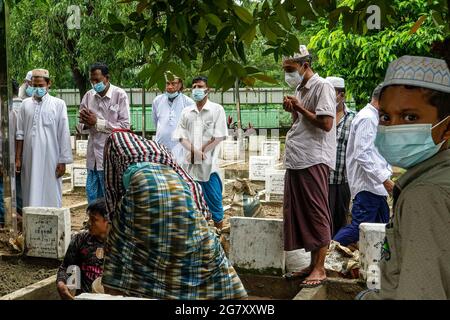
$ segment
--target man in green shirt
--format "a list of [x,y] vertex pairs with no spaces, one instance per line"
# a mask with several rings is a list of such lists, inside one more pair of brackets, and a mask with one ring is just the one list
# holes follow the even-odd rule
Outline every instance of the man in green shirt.
[[447,61],[425,57],[404,56],[390,64],[386,75],[380,101],[380,124],[376,140],[376,145],[382,155],[390,164],[407,169],[406,173],[400,177],[394,188],[394,214],[386,228],[386,238],[380,263],[381,277],[381,290],[361,292],[357,299],[450,299],[450,150],[448,149],[450,136],[450,73]]

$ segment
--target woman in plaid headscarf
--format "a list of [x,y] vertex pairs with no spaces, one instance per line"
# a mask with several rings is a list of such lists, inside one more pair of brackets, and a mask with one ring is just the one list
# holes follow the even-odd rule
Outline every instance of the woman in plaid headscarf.
[[248,296],[238,276],[226,257],[218,239],[215,234],[209,227],[205,217],[209,218],[209,211],[203,197],[200,187],[186,172],[173,161],[170,152],[163,146],[129,132],[119,131],[112,133],[105,144],[105,179],[107,208],[112,218],[112,229],[107,240],[105,262],[102,282],[106,292],[160,299],[239,299]]

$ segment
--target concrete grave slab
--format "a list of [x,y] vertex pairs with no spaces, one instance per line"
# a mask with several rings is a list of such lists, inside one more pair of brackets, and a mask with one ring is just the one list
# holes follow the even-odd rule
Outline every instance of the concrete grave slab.
[[247,218],[248,217],[230,217],[230,252],[229,257],[231,262],[239,273],[247,273],[267,275],[283,275],[285,267],[285,254],[283,248],[283,220],[279,219]]
[[86,157],[87,153],[88,140],[77,140],[76,143],[76,154],[81,157]]
[[71,233],[71,224],[70,209],[65,208],[25,207],[23,210],[23,222],[25,238],[25,251],[27,256],[58,259],[62,259],[64,256],[70,241]]
[[88,172],[86,167],[73,166],[72,171],[72,190],[79,187],[84,188],[86,187],[87,176]]
[[250,156],[249,161],[249,179],[255,181],[265,181],[266,179],[266,170],[269,169],[273,169],[275,164],[275,158],[271,156]]
[[267,137],[263,135],[251,135],[253,136],[249,136],[249,152],[259,152],[261,149],[261,143],[267,140]]
[[362,223],[359,228],[360,232],[359,248],[360,254],[360,262],[361,266],[360,273],[361,278],[370,282],[375,286],[379,285],[380,278],[379,277],[379,262],[381,257],[385,236],[385,224],[379,223]]
[[266,201],[282,202],[283,200],[284,189],[285,175],[286,171],[282,170],[266,169],[265,182],[266,197]]
[[275,158],[277,162],[280,158],[281,153],[280,148],[281,148],[281,144],[279,140],[266,140],[261,143],[261,155],[264,156],[270,156],[275,157]]

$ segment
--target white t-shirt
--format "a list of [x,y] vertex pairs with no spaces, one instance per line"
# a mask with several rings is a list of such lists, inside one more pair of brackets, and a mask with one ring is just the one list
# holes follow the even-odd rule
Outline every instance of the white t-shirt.
[[[211,138],[223,138],[228,136],[228,131],[225,110],[221,105],[208,100],[199,113],[196,105],[187,107],[183,109],[180,121],[177,128],[174,133],[173,139],[186,139],[191,142],[197,150],[201,150],[202,146],[211,140]],[[185,170],[197,181],[209,181],[211,174],[218,171],[218,159],[221,147],[221,143],[206,153],[206,160],[196,159],[195,164],[191,164],[186,160],[191,157],[190,151],[184,149],[185,159],[182,165]]]

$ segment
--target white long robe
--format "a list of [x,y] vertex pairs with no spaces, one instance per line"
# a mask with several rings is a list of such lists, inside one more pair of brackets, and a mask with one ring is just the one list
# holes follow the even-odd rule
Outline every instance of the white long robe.
[[68,164],[73,162],[70,137],[69,125],[66,105],[64,101],[46,94],[40,103],[33,98],[28,98],[24,100],[17,120],[16,140],[23,140],[22,166],[21,175],[23,203],[23,207],[31,206],[36,207],[62,207],[62,178],[56,179],[56,168],[58,163]]

